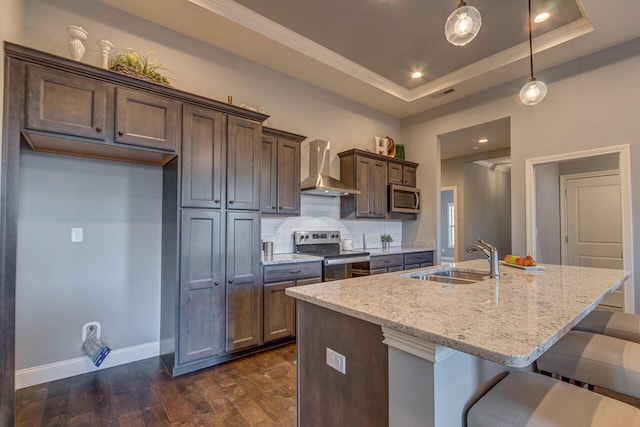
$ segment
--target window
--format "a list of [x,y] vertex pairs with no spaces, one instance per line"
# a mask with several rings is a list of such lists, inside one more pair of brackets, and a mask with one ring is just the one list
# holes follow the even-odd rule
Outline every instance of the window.
[[447,203],[447,210],[448,232],[448,248],[455,248],[455,208],[454,203]]

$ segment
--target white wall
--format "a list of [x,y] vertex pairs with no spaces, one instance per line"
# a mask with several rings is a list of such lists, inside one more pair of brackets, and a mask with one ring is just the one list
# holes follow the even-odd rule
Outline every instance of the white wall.
[[[520,106],[516,99],[519,88],[526,80],[524,73],[522,81],[447,107],[443,110],[415,116],[403,122],[403,143],[417,156],[412,159],[419,162],[418,179],[424,198],[433,201],[433,206],[425,205],[425,211],[418,224],[405,224],[402,232],[406,235],[416,234],[419,239],[433,239],[436,235],[436,193],[439,188],[439,159],[437,135],[507,116],[511,117],[512,195],[512,244],[514,253],[523,253],[525,249],[525,188],[524,163],[525,159],[622,144],[631,144],[631,164],[640,164],[640,130],[637,125],[638,117],[636,101],[640,95],[637,79],[640,69],[640,40],[634,40],[600,55],[595,55],[549,71],[548,75],[556,76],[555,80],[548,80],[549,94],[541,104],[533,107]],[[640,216],[640,171],[633,169],[632,176],[633,219]],[[636,248],[640,248],[640,227],[636,224],[633,239]],[[636,298],[640,298],[639,282],[636,277]],[[640,263],[636,257],[634,270],[638,270]],[[545,79],[545,73],[539,73],[538,78]],[[636,310],[640,309],[640,302],[636,299]]]
[[[80,356],[80,329],[85,322],[96,319],[103,323],[102,337],[114,350],[159,340],[160,253],[161,169],[119,163],[51,156],[24,152],[23,159],[25,168],[21,171],[18,268],[18,302],[16,350],[18,369],[34,367]],[[84,62],[95,65],[101,64],[96,40],[109,39],[119,50],[129,46],[140,52],[155,51],[153,57],[164,64],[176,88],[226,102],[228,94],[233,96],[234,104],[263,105],[271,116],[270,126],[316,138],[332,141],[332,174],[339,177],[338,152],[352,148],[373,149],[373,135],[388,135],[400,142],[400,121],[325,91],[145,21],[125,14],[95,1],[75,0],[25,0],[24,45],[68,58],[68,24],[83,26],[89,34]],[[69,242],[70,226],[85,226],[86,242],[76,247]],[[302,176],[308,175],[308,143],[303,143]],[[389,231],[400,237],[401,222],[388,225]]]

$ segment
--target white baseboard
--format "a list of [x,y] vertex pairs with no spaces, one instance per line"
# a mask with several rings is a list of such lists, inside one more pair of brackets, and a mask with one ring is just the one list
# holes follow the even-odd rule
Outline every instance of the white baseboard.
[[99,368],[94,365],[88,357],[80,357],[43,365],[23,369],[16,371],[15,380],[15,388],[18,389],[56,380],[100,370],[136,361],[160,355],[159,354],[159,341],[124,348],[112,350],[105,359]]

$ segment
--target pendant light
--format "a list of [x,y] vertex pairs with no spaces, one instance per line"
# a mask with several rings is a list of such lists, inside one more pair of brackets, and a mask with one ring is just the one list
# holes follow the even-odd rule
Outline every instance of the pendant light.
[[482,24],[480,12],[475,8],[471,6],[467,6],[466,1],[460,1],[456,10],[454,10],[448,18],[445,25],[445,36],[450,43],[457,46],[463,46],[467,44],[476,37]]
[[519,97],[522,103],[526,105],[534,105],[540,103],[545,97],[547,93],[547,87],[545,83],[536,79],[533,75],[533,60],[532,45],[531,12],[531,0],[528,0],[528,17],[529,39],[530,61],[530,80],[520,89]]

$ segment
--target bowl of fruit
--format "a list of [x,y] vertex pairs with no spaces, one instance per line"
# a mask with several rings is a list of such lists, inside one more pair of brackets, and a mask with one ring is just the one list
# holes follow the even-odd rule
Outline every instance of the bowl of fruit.
[[536,270],[541,268],[533,257],[529,255],[525,256],[520,256],[509,254],[504,257],[502,264],[512,267],[528,270]]

